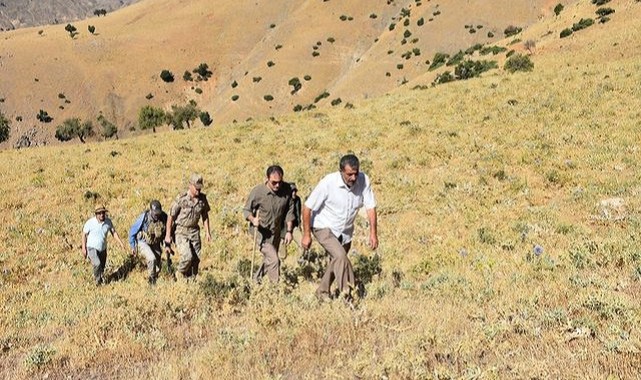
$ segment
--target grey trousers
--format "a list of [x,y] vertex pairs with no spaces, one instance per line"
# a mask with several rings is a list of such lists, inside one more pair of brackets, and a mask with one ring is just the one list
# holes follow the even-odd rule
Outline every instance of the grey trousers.
[[185,277],[197,276],[199,270],[201,243],[200,238],[192,240],[180,235],[176,235],[176,247],[180,255],[177,271],[181,273]]
[[153,279],[157,279],[161,269],[161,259],[162,249],[160,245],[156,246],[151,246],[144,241],[138,240],[137,244],[139,252],[145,257],[147,264],[149,278]]
[[317,294],[330,294],[330,288],[335,279],[337,283],[337,289],[340,294],[351,295],[351,291],[355,285],[355,277],[352,265],[347,255],[352,243],[343,244],[335,237],[329,228],[325,229],[314,229],[313,233],[319,243],[327,252],[330,259],[326,270],[321,280],[320,286],[317,290]]
[[107,250],[101,251],[94,248],[87,247],[87,256],[91,262],[93,266],[93,274],[96,284],[102,284],[105,282],[104,277],[104,272],[106,264],[107,256]]
[[255,280],[259,282],[262,278],[266,274],[272,283],[275,283],[279,281],[280,269],[280,260],[278,254],[278,248],[280,241],[279,239],[275,238],[275,245],[271,243],[265,242],[259,245],[260,252],[263,254],[263,260],[262,264],[255,275]]

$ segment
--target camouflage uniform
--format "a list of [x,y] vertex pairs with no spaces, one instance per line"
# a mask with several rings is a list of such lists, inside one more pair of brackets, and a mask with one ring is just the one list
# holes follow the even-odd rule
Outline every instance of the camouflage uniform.
[[199,220],[206,217],[210,211],[210,207],[205,194],[201,193],[194,199],[186,192],[177,196],[171,206],[170,213],[175,222],[175,239],[176,247],[180,255],[180,259],[177,270],[186,277],[194,276],[198,274],[198,270],[200,259],[201,244],[200,233]]

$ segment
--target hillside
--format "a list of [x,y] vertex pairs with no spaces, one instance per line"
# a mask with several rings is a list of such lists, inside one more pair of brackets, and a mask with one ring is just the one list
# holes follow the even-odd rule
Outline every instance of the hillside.
[[0,4],[0,31],[43,25],[67,23],[86,18],[93,15],[97,11],[109,12],[131,4],[137,0],[44,0],[36,1],[14,0],[3,0]]
[[[146,0],[101,17],[73,23],[77,30],[73,37],[60,25],[16,30],[0,33],[0,110],[13,122],[10,141],[0,146],[12,146],[22,135],[28,135],[33,146],[57,142],[53,137],[56,126],[73,117],[94,121],[99,114],[118,126],[119,136],[130,135],[138,126],[138,112],[145,104],[171,111],[171,105],[183,105],[192,100],[212,117],[215,125],[289,113],[294,109],[340,107],[384,94],[426,73],[436,52],[453,55],[478,43],[489,46],[500,41],[503,46],[517,37],[503,40],[508,26],[525,28],[540,19],[550,16],[555,3],[544,0],[521,2],[502,0],[489,5],[479,1],[457,0],[447,2],[398,0],[384,2],[307,0],[303,1],[190,1],[188,7],[178,0]],[[208,81],[183,80],[184,71],[190,72],[204,62],[214,74]],[[163,69],[174,74],[175,81],[167,84],[159,77]],[[53,119],[48,124],[35,118],[41,109]],[[428,73],[433,79],[438,70]],[[89,34],[89,24],[96,29]]]
[[[576,379],[593,378],[630,379],[638,377],[641,342],[641,256],[637,245],[641,238],[639,114],[641,3],[632,0],[607,3],[616,11],[609,22],[580,30],[567,37],[540,40],[532,57],[534,71],[512,74],[499,69],[470,80],[423,87],[419,81],[382,97],[361,101],[352,108],[322,109],[220,126],[182,131],[165,131],[123,140],[0,152],[0,306],[0,378],[273,378]],[[285,168],[285,180],[296,181],[304,197],[324,174],[336,170],[337,160],[347,150],[359,155],[377,193],[380,224],[379,264],[365,245],[366,220],[359,218],[351,260],[362,275],[380,269],[365,285],[368,294],[350,307],[339,301],[319,303],[312,294],[319,280],[303,276],[314,267],[298,263],[299,253],[291,246],[281,287],[253,286],[248,294],[245,270],[252,248],[239,212],[251,187],[262,180],[264,167],[276,162]],[[203,247],[202,275],[196,283],[176,283],[164,275],[153,289],[147,285],[145,269],[140,257],[129,271],[127,253],[111,242],[108,272],[122,275],[98,290],[92,283],[89,264],[82,260],[79,247],[82,222],[91,215],[95,202],[106,202],[121,237],[150,199],[159,198],[166,207],[194,170],[204,174],[214,240]],[[523,39],[540,38],[552,29],[554,35],[597,8],[587,1],[566,6],[559,18],[545,18],[524,31]]]

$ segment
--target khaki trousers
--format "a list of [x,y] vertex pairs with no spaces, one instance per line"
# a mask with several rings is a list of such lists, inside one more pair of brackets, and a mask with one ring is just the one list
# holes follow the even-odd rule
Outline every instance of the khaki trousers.
[[254,276],[254,279],[259,283],[265,275],[265,273],[272,283],[275,283],[279,281],[280,269],[280,260],[278,254],[280,243],[280,239],[274,237],[273,242],[263,241],[262,235],[258,232],[256,244],[263,256],[263,260],[262,264]]
[[355,278],[352,265],[347,256],[347,254],[351,246],[351,242],[343,245],[333,234],[329,228],[325,229],[313,229],[313,234],[321,246],[325,249],[329,256],[329,262],[326,271],[321,280],[320,287],[316,290],[317,294],[325,294],[329,295],[332,283],[335,279],[337,283],[337,289],[340,294],[351,295],[351,291],[355,284]]
[[176,247],[180,255],[177,271],[181,273],[185,277],[197,276],[199,269],[201,245],[200,237],[193,240],[181,235],[176,235]]

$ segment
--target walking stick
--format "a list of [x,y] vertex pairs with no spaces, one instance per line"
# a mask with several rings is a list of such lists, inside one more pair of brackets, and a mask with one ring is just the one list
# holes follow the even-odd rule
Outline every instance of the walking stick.
[[[254,261],[256,250],[256,246],[257,246],[256,242],[258,229],[258,226],[254,226],[253,245],[252,255],[251,266],[251,270],[249,276],[249,280],[251,283],[251,279],[253,275]],[[258,219],[259,218],[260,210],[257,210],[256,218]]]

